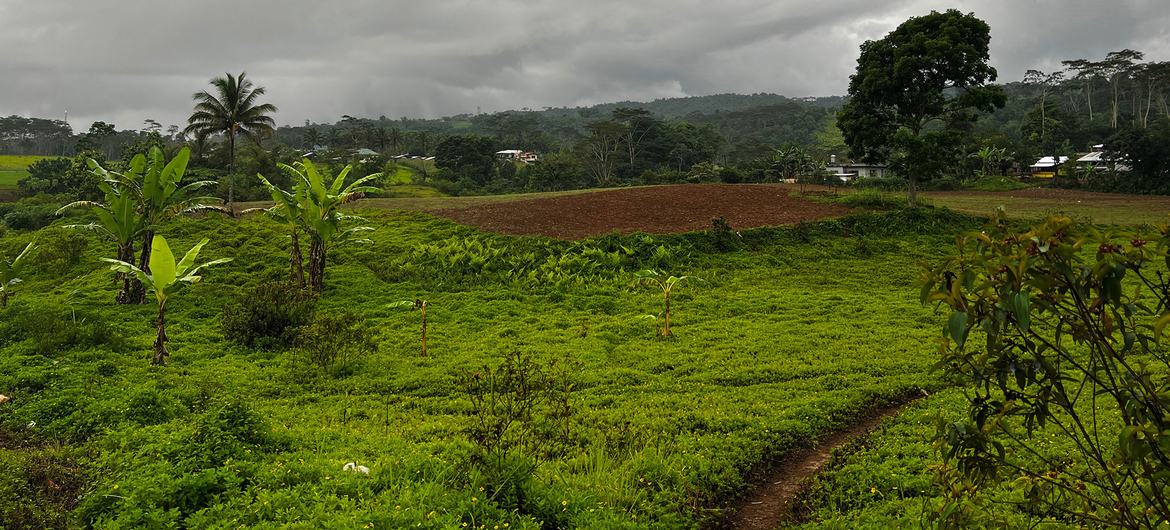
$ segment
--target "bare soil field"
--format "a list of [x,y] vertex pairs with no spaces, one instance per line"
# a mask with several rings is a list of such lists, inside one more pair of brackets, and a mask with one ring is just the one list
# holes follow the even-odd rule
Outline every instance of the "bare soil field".
[[847,214],[851,209],[842,206],[792,197],[790,188],[777,185],[690,184],[619,189],[569,195],[480,204],[468,207],[427,209],[432,213],[484,230],[515,235],[543,235],[566,239],[576,239],[616,232],[676,233],[710,228],[713,218],[724,217],[734,230],[788,224]]

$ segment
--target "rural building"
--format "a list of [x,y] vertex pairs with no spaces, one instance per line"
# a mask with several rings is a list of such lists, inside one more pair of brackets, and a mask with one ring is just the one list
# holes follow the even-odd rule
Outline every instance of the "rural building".
[[833,177],[847,182],[855,178],[881,178],[886,176],[887,170],[887,166],[883,164],[874,164],[847,162],[838,162],[836,155],[831,155],[830,160],[825,169]]
[[1109,159],[1105,153],[1103,144],[1093,145],[1093,151],[1081,156],[1076,160],[1077,166],[1090,168],[1094,170],[1105,171],[1109,170],[1124,171],[1130,171],[1129,167],[1116,161],[1116,159]]
[[1052,156],[1045,156],[1033,163],[1030,167],[1030,173],[1033,178],[1054,178],[1062,165],[1068,162],[1070,158],[1067,156],[1060,156],[1058,160]]
[[514,149],[505,150],[497,151],[496,154],[497,159],[518,161],[526,163],[534,162],[538,160],[538,155],[533,152]]

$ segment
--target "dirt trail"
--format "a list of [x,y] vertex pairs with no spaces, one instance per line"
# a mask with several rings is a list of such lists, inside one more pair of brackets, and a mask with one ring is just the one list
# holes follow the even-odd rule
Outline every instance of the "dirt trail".
[[807,480],[818,474],[824,464],[830,459],[832,452],[851,440],[868,434],[911,402],[907,400],[873,409],[866,413],[862,421],[843,430],[835,432],[817,443],[814,447],[798,450],[777,463],[751,493],[739,501],[735,507],[736,511],[721,528],[741,530],[773,530],[784,525],[800,522],[794,500],[805,487]]

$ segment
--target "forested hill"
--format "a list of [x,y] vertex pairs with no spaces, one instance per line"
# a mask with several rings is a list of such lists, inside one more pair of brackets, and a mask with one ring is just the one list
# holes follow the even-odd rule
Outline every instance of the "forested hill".
[[454,135],[480,135],[494,137],[512,147],[549,153],[570,147],[587,135],[587,126],[591,123],[611,119],[618,109],[640,109],[650,112],[656,119],[711,128],[722,138],[723,147],[730,153],[757,154],[773,146],[788,143],[807,145],[813,141],[842,103],[843,97],[791,98],[774,94],[725,94],[661,99],[648,102],[629,101],[600,104],[588,107],[562,107],[537,110],[526,109],[473,115],[465,114],[434,119],[346,117],[335,123],[280,127],[277,134],[279,140],[290,146],[306,148],[317,145],[336,147],[367,147],[381,151],[428,152],[443,137]]

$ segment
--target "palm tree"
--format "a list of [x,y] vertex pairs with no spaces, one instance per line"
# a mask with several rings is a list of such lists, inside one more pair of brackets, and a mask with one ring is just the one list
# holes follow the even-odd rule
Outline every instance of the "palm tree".
[[[229,151],[229,174],[234,170],[235,141],[237,136],[256,140],[261,135],[270,134],[274,131],[275,123],[270,115],[278,110],[274,105],[266,103],[258,104],[256,100],[266,92],[265,87],[254,87],[253,83],[246,78],[246,72],[241,72],[238,77],[227,74],[223,77],[215,77],[209,81],[214,88],[214,94],[207,91],[201,91],[194,94],[192,99],[196,102],[193,113],[189,118],[185,133],[223,134],[227,136]],[[230,209],[233,201],[234,186],[229,179],[228,197],[227,202]]]

